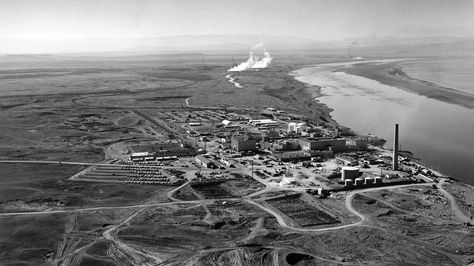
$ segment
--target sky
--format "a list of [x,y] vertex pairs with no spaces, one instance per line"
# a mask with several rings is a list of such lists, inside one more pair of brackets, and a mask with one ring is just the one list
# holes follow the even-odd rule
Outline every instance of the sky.
[[41,39],[54,40],[96,38],[128,38],[157,37],[181,35],[229,34],[236,35],[244,34],[292,36],[324,41],[359,37],[388,36],[474,36],[474,0],[327,0],[153,0],[0,0],[0,39]]

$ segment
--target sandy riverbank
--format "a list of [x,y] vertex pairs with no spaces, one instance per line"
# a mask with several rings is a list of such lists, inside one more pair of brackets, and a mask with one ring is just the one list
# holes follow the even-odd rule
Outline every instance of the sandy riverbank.
[[383,84],[399,88],[406,91],[438,100],[472,109],[474,109],[474,95],[455,89],[446,87],[430,82],[413,78],[403,71],[403,69],[395,62],[388,62],[390,63],[374,64],[368,63],[356,64],[339,68],[336,71],[359,76],[378,81]]
[[[452,104],[454,100],[467,99],[460,97],[460,93],[456,92],[456,98],[438,99],[419,93],[403,88],[400,84],[407,84],[410,78],[401,73],[386,73],[390,71],[397,71],[397,65],[395,61],[352,62],[332,64],[323,64],[305,67],[294,71],[290,74],[300,81],[311,85],[313,96],[318,104],[325,104],[333,109],[330,116],[339,123],[361,134],[369,133],[384,138],[391,144],[393,123],[403,124],[403,144],[430,166],[440,170],[444,173],[456,177],[465,182],[472,183],[468,170],[474,159],[470,150],[465,148],[472,146],[472,128],[466,125],[466,121],[471,121],[473,109],[467,108],[460,104]],[[447,160],[441,154],[450,153],[451,159]],[[450,140],[444,142],[439,142],[440,139]],[[382,77],[388,82],[381,82]],[[439,89],[432,93],[440,93]],[[412,81],[411,86],[416,83]]]

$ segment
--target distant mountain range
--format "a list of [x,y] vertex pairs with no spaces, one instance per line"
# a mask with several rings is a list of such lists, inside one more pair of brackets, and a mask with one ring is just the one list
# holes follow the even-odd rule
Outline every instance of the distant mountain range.
[[264,42],[266,46],[279,47],[290,47],[294,45],[308,44],[314,42],[314,40],[295,37],[275,36],[267,36],[263,37],[256,35],[182,35],[176,36],[151,38],[113,39],[97,38],[79,39],[57,40],[25,39],[0,39],[0,54],[25,53],[73,53],[96,52],[159,52],[182,51],[203,51],[226,50],[246,50],[258,43]]
[[350,39],[334,41],[319,41],[307,38],[284,36],[233,35],[182,35],[177,36],[150,38],[114,39],[95,38],[71,40],[10,39],[0,39],[0,54],[36,54],[59,53],[94,53],[113,52],[136,53],[148,53],[193,52],[236,51],[247,51],[257,43],[263,42],[265,47],[270,50],[286,50],[301,49],[308,50],[331,49],[348,49],[351,45],[360,50],[371,47],[393,47],[398,46],[405,47],[448,46],[455,46],[459,49],[472,51],[474,46],[474,37],[427,37],[413,38],[391,37]]

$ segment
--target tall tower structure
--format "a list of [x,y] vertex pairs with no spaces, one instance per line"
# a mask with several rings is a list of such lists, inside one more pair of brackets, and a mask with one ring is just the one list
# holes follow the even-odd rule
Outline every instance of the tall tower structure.
[[393,162],[392,169],[394,170],[398,170],[398,157],[399,149],[399,125],[397,124],[395,124],[394,129],[394,133],[393,152]]

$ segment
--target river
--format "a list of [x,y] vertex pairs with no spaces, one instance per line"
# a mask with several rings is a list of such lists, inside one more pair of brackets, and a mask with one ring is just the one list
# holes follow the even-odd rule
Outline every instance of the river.
[[470,57],[456,58],[442,58],[419,60],[408,61],[401,64],[403,66],[403,70],[412,77],[422,80],[428,81],[446,87],[452,88],[472,94],[474,94],[474,58]]
[[387,140],[387,148],[391,148],[393,137],[393,125],[396,123],[400,124],[400,143],[402,149],[412,151],[415,156],[431,167],[467,183],[474,184],[474,151],[474,110],[420,96],[391,86],[384,85],[374,80],[339,72],[333,72],[336,68],[349,63],[339,63],[337,64],[324,64],[303,68],[292,72],[296,79],[302,82],[321,87],[322,96],[316,99],[333,109],[331,116],[340,124],[348,127],[361,134],[373,134]]

